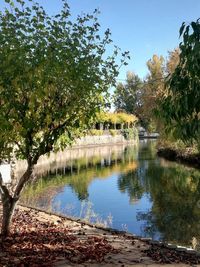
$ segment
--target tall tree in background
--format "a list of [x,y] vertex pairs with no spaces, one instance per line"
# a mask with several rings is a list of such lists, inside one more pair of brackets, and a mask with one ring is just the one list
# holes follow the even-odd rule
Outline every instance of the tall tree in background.
[[182,41],[179,46],[180,52],[180,60],[178,65],[173,73],[166,82],[167,94],[163,96],[160,102],[160,113],[165,122],[165,128],[167,132],[173,132],[174,137],[180,139],[185,142],[196,142],[200,152],[200,48],[200,23],[199,20],[188,25],[183,23],[180,29],[180,36],[182,37]]
[[165,82],[165,78],[171,76],[174,72],[179,62],[180,49],[177,48],[172,51],[168,52],[169,56],[166,62],[162,56],[153,55],[152,59],[147,61],[147,65],[149,73],[143,83],[140,78],[132,72],[128,72],[126,82],[125,84],[121,83],[118,84],[114,95],[114,103],[117,110],[123,110],[129,113],[134,113],[138,117],[141,124],[143,126],[149,131],[162,130],[162,120],[155,115],[157,110],[159,113],[159,107],[160,99],[162,99],[163,95],[166,95]]
[[174,72],[179,63],[180,57],[180,49],[178,48],[174,49],[173,51],[169,51],[168,53],[168,57],[166,65],[166,71],[167,75],[172,75]]
[[[67,3],[63,0],[63,8],[57,16],[50,17],[40,5],[29,0],[27,6],[23,0],[16,0],[16,6],[10,0],[5,0],[8,4],[8,8],[0,12],[0,143],[0,158],[9,159],[14,151],[16,157],[26,159],[27,163],[27,170],[10,189],[4,184],[0,176],[0,191],[3,207],[2,236],[6,236],[9,232],[11,221],[15,206],[26,183],[31,177],[34,167],[40,156],[53,150],[60,135],[65,134],[65,145],[75,138],[77,132],[89,126],[93,117],[105,103],[104,99],[107,95],[109,87],[115,85],[115,79],[118,74],[118,66],[115,61],[118,51],[114,51],[112,55],[106,58],[105,53],[108,45],[112,42],[109,29],[101,39],[99,33],[100,25],[95,14],[79,16],[75,22],[70,22],[70,12]],[[127,55],[126,51],[121,59],[122,65]]]
[[126,81],[125,83],[120,83],[118,84],[114,93],[114,105],[117,111],[122,110],[128,113],[135,114],[136,114],[136,111],[139,104],[140,99],[139,97],[141,89],[143,83],[139,76],[135,74],[132,72],[127,72]]
[[156,130],[157,123],[154,114],[154,109],[156,108],[158,100],[160,96],[164,89],[164,58],[161,56],[153,55],[152,59],[151,59],[147,61],[147,65],[149,72],[145,81],[144,85],[142,89],[141,98],[141,105],[139,106],[138,113],[141,120],[142,125],[150,131],[152,131]]

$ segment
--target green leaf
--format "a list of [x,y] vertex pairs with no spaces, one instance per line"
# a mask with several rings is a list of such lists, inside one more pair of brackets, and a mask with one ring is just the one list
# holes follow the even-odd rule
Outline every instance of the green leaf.
[[180,26],[179,34],[179,38],[181,36],[185,28],[185,22],[183,22],[181,28]]

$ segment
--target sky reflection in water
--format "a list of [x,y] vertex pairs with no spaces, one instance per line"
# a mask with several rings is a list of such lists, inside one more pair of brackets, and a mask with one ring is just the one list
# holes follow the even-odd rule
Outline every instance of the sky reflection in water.
[[124,229],[135,234],[156,239],[166,240],[169,242],[190,246],[193,237],[200,239],[200,206],[197,204],[200,199],[200,171],[175,163],[166,161],[157,157],[155,148],[156,141],[140,141],[139,146],[113,146],[97,148],[89,148],[93,150],[88,157],[88,152],[82,157],[72,160],[66,160],[61,167],[55,168],[55,163],[52,169],[47,171],[46,177],[37,180],[37,182],[27,186],[23,196],[23,201],[27,204],[34,206],[39,207],[69,215],[85,217],[89,216],[92,221],[99,220],[106,220],[111,214],[112,218],[112,227],[120,229]]

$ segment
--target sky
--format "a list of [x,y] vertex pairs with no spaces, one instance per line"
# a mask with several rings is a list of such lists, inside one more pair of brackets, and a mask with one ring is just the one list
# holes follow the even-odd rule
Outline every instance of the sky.
[[[139,75],[142,79],[145,77],[148,71],[145,63],[155,54],[164,56],[166,59],[168,52],[177,47],[181,40],[179,38],[179,29],[183,21],[190,23],[189,22],[197,20],[200,16],[200,0],[117,0],[68,0],[72,15],[74,18],[77,14],[92,12],[97,7],[100,11],[99,19],[102,31],[103,31],[109,28],[112,34],[113,43],[121,48],[121,49],[130,51],[131,60],[129,62],[128,66],[124,67],[120,70],[119,79],[125,79],[127,71],[132,71]],[[61,7],[61,0],[36,0],[44,6],[48,13],[52,15],[57,13]],[[0,0],[0,9],[4,6],[4,0]]]

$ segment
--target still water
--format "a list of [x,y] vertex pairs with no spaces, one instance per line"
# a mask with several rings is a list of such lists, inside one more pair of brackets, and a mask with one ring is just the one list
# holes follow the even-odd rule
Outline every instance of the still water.
[[200,238],[200,171],[175,163],[167,161],[156,156],[156,141],[147,141],[143,140],[136,146],[112,146],[83,149],[78,151],[72,150],[70,155],[76,153],[76,157],[67,158],[59,163],[55,161],[47,168],[44,167],[43,175],[41,175],[41,167],[39,176],[43,177],[28,185],[23,195],[23,202],[29,205],[42,208],[67,215],[85,218],[93,222],[103,223],[114,228],[125,230],[144,237],[151,237],[157,240],[164,240],[173,243],[182,245],[191,246],[191,240],[195,237],[198,241]]

